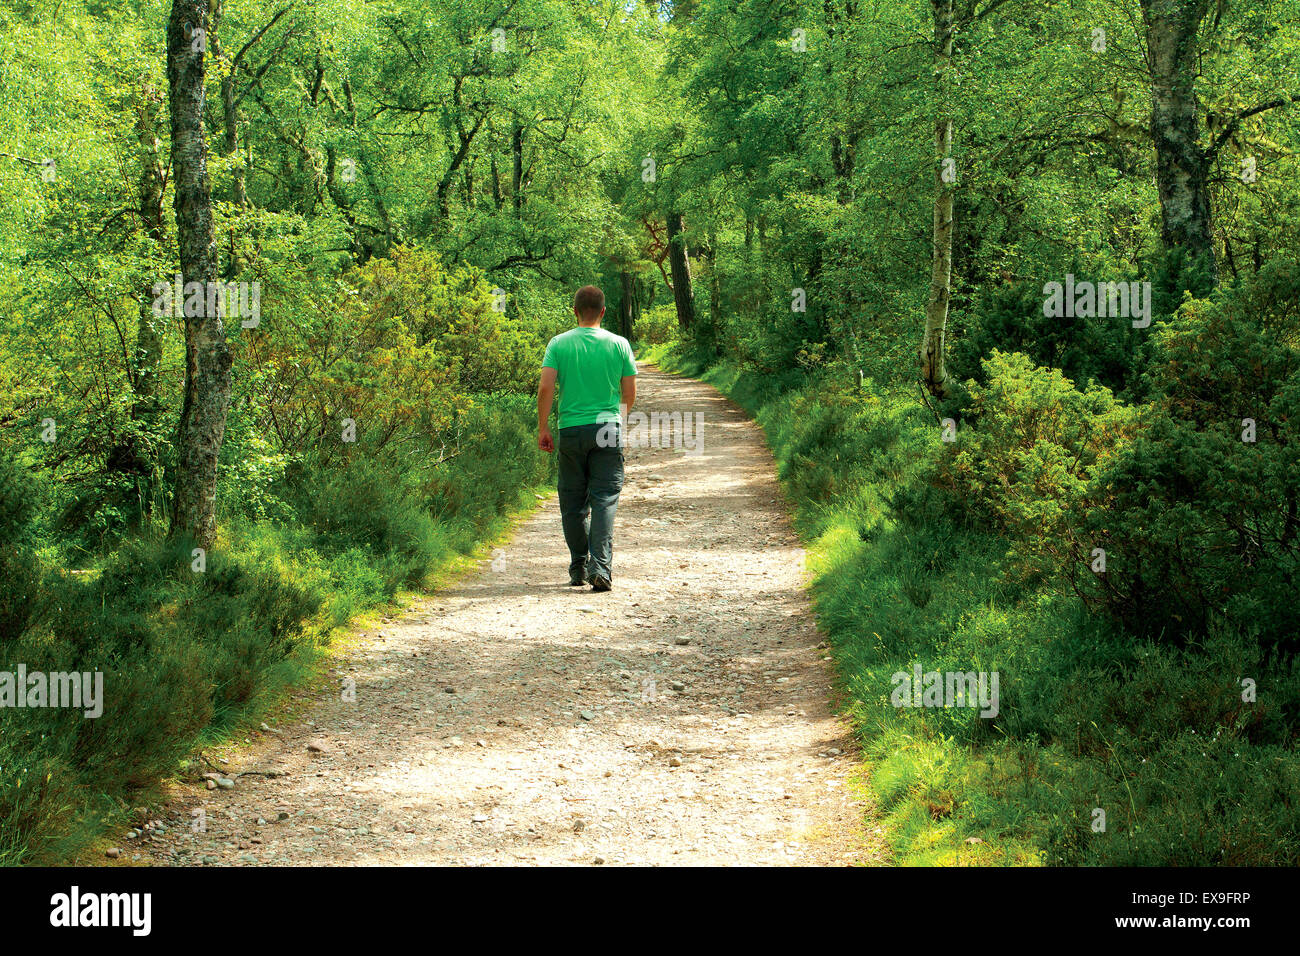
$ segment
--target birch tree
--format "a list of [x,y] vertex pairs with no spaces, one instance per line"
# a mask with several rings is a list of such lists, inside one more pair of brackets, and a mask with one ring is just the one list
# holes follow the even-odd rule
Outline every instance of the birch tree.
[[1195,257],[1203,257],[1212,276],[1216,269],[1211,230],[1212,217],[1208,183],[1209,153],[1199,142],[1200,112],[1195,86],[1198,70],[1198,32],[1210,6],[1210,0],[1141,0],[1151,82],[1151,134],[1156,156],[1156,178],[1161,210],[1162,238],[1166,248],[1182,248]]
[[[208,7],[207,0],[174,0],[167,29],[167,52],[174,201],[181,273],[184,284],[199,283],[206,292],[217,279],[217,253],[208,174],[204,119]],[[210,307],[214,297],[206,294],[197,309],[187,300],[184,310],[186,378],[177,440],[171,535],[188,537],[204,548],[212,544],[216,532],[215,509],[216,472],[230,403],[232,358],[218,310]]]
[[935,396],[944,396],[949,388],[944,356],[944,346],[952,282],[952,258],[955,174],[950,157],[953,133],[949,87],[953,62],[954,0],[931,0],[934,29],[933,85],[936,107],[934,130],[934,192],[932,226],[931,280],[920,353],[922,379],[928,391]]

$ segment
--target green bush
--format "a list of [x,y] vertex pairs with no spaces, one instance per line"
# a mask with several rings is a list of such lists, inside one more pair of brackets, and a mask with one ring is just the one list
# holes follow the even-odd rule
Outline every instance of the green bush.
[[465,414],[456,447],[448,461],[425,477],[420,492],[425,505],[441,524],[461,530],[459,546],[463,551],[496,523],[502,513],[519,503],[521,490],[548,481],[553,474],[555,456],[542,453],[536,446],[536,400],[526,396],[497,395],[484,398]]
[[[1300,469],[1296,465],[1300,436],[1300,265],[1282,262],[1266,268],[1245,284],[1208,300],[1187,301],[1176,320],[1157,333],[1153,363],[1146,377],[1154,402],[1144,411],[1141,431],[1096,475],[1093,497],[1106,505],[1090,514],[1088,535],[1117,557],[1104,594],[1106,608],[1135,633],[1177,640],[1206,633],[1216,621],[1252,629],[1266,646],[1290,656],[1300,648],[1300,603],[1277,598],[1295,592],[1300,576]],[[1246,441],[1247,418],[1254,421],[1254,441]]]
[[[309,455],[289,470],[264,461],[265,469],[223,468],[218,497],[236,512],[223,521],[224,537],[207,552],[204,571],[195,571],[190,545],[137,534],[83,572],[39,571],[32,548],[36,537],[32,483],[14,464],[0,463],[0,669],[103,672],[103,714],[92,720],[70,709],[0,709],[0,864],[65,861],[189,754],[198,743],[236,728],[308,667],[328,633],[358,612],[384,604],[496,530],[506,513],[533,497],[523,491],[548,479],[553,460],[535,449],[532,396],[485,395],[458,415],[459,438],[439,461],[395,445],[379,460],[352,454],[323,466]],[[251,497],[240,498],[248,481],[254,482]]]
[[677,340],[679,333],[679,324],[675,305],[672,301],[644,310],[636,321],[633,333],[638,346],[660,345]]
[[1100,319],[1075,316],[1051,317],[1043,315],[1043,282],[1033,281],[984,288],[970,312],[954,314],[950,338],[949,373],[959,380],[973,379],[982,384],[989,382],[984,363],[995,351],[1024,353],[1034,365],[1058,369],[1066,378],[1086,385],[1093,381],[1118,393],[1126,389],[1133,380],[1140,347],[1147,333],[1133,328],[1130,321],[1122,319]]
[[0,643],[13,638],[22,632],[30,615],[40,576],[40,565],[31,548],[31,528],[35,511],[35,500],[31,480],[16,463],[0,458]]
[[1098,506],[1089,481],[1133,431],[1133,410],[1116,402],[1107,388],[1094,384],[1082,393],[1056,369],[1035,368],[1027,356],[996,351],[984,363],[986,385],[970,382],[969,405],[958,426],[951,454],[939,456],[933,481],[947,493],[948,512],[970,524],[990,527],[1007,537],[1009,547],[1006,571],[1022,579],[1063,580],[1079,591],[1088,589],[1092,551],[1103,542],[1079,530],[1086,514]]
[[[795,503],[797,523],[810,542],[814,600],[850,702],[846,705],[871,764],[871,786],[897,860],[912,864],[1217,865],[1300,863],[1300,818],[1289,796],[1300,772],[1293,745],[1300,714],[1300,664],[1260,638],[1267,615],[1214,626],[1182,644],[1146,639],[1108,608],[1085,560],[1098,524],[1112,534],[1127,516],[1111,514],[1108,479],[1143,441],[1143,417],[1098,385],[1080,391],[1059,372],[1036,367],[1027,356],[993,353],[964,401],[955,444],[941,442],[939,424],[911,394],[871,388],[856,396],[829,371],[775,394],[764,376],[722,365],[707,377],[758,412]],[[897,708],[890,701],[893,673],[922,670],[999,672],[999,714],[990,720],[971,708]],[[1106,811],[1107,829],[1093,830],[1096,809]],[[1128,573],[1120,547],[1111,566]],[[1083,573],[1076,588],[1065,566]]]
[[297,489],[301,501],[297,509],[303,521],[315,532],[315,547],[323,554],[360,548],[386,559],[386,575],[389,588],[418,585],[445,554],[441,528],[404,479],[368,460],[359,458],[339,464],[324,472],[310,472],[304,487]]

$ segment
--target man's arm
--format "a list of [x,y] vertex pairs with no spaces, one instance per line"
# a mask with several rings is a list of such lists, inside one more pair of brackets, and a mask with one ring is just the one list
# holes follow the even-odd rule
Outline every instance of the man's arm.
[[623,415],[626,416],[630,411],[635,401],[637,368],[635,362],[635,358],[629,343],[624,338],[621,342],[623,353],[623,373],[620,384],[620,397]]
[[621,378],[620,386],[621,400],[624,414],[630,411],[635,401],[636,393],[636,375],[626,375]]
[[541,371],[537,400],[539,428],[538,437],[538,446],[541,450],[549,453],[554,450],[553,438],[548,426],[549,416],[555,393],[555,386],[558,373],[555,368],[543,367]]

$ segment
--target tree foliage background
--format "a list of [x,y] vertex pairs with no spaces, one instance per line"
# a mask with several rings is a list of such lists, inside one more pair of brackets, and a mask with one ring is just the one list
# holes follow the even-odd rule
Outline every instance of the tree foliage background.
[[[530,394],[544,341],[567,325],[571,290],[593,279],[608,293],[608,324],[677,368],[705,370],[763,420],[819,563],[818,610],[833,638],[897,857],[921,862],[1294,863],[1298,858],[1295,649],[1300,482],[1296,464],[1300,3],[1226,0],[693,0],[689,4],[579,0],[209,0],[204,118],[219,279],[260,290],[258,323],[225,322],[233,382],[216,471],[216,532],[203,574],[166,518],[184,481],[176,441],[186,390],[186,323],[154,310],[155,286],[180,272],[166,69],[169,2],[4,1],[0,19],[0,666],[107,670],[118,708],[91,722],[50,711],[0,712],[0,862],[63,859],[189,754],[198,735],[235,727],[301,674],[333,628],[473,551],[550,471],[533,444]],[[889,675],[912,668],[1001,671],[1006,698],[996,721],[889,707]],[[1150,326],[1099,315],[1045,316],[1044,285],[1067,281],[1151,283]],[[1108,808],[1108,830],[1091,827],[1095,807]]]

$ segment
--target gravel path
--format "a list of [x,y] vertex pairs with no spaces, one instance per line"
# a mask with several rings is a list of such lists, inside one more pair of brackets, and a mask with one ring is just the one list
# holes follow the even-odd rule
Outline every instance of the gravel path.
[[[180,783],[156,828],[122,845],[122,860],[163,865],[536,864],[841,864],[883,862],[882,841],[852,783],[858,767],[846,726],[831,714],[832,674],[804,592],[803,552],[791,530],[760,429],[710,386],[643,367],[637,409],[704,414],[702,455],[669,448],[628,448],[626,483],[615,527],[614,591],[603,594],[567,587],[567,558],[553,494],[479,572],[429,596],[353,645],[330,674],[339,687],[355,686],[355,702],[328,687],[302,708],[301,720],[206,755],[235,786]],[[201,810],[204,832],[192,832],[195,810]]]

